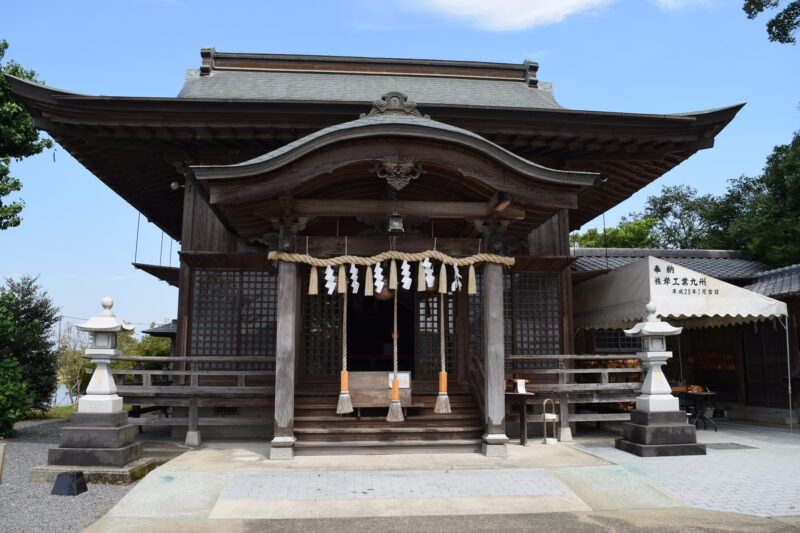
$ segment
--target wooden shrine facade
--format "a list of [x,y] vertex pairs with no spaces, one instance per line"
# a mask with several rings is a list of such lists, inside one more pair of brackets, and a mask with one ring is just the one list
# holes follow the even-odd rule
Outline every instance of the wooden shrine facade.
[[[620,202],[697,151],[712,146],[714,137],[733,117],[741,106],[693,114],[653,115],[575,111],[557,105],[549,85],[536,79],[538,66],[463,62],[227,54],[204,48],[202,68],[189,77],[179,98],[93,97],[68,93],[9,77],[13,91],[43,128],[92,172],[172,237],[181,241],[181,263],[176,273],[179,292],[176,354],[194,362],[209,357],[193,379],[197,387],[231,382],[232,391],[256,385],[263,396],[251,414],[274,416],[273,456],[290,457],[303,441],[312,449],[341,424],[324,405],[339,392],[343,333],[348,336],[352,369],[387,372],[388,308],[372,295],[352,294],[348,312],[343,311],[341,293],[327,294],[320,271],[318,294],[308,294],[312,268],[301,262],[268,260],[268,251],[307,255],[322,260],[348,255],[373,256],[389,250],[413,254],[433,250],[453,258],[488,254],[513,259],[513,266],[481,261],[474,264],[476,292],[448,288],[444,294],[419,288],[415,264],[411,289],[396,289],[399,368],[411,372],[416,392],[411,406],[434,443],[481,445],[487,453],[500,453],[505,444],[505,379],[514,357],[574,353],[568,233]],[[430,413],[442,347],[444,351],[454,415],[444,431]],[[189,430],[196,429],[198,401],[172,404],[189,408]],[[248,395],[218,395],[239,407],[248,407]],[[391,217],[402,219],[403,232],[386,232]],[[394,432],[374,424],[375,443]],[[355,428],[343,441],[365,440],[363,428]],[[524,362],[529,367],[551,368],[551,361]],[[368,273],[363,265],[355,276],[364,284]],[[222,372],[221,378],[203,377],[202,370]],[[476,419],[460,430],[455,420],[471,420]],[[447,270],[449,288],[455,272]]]

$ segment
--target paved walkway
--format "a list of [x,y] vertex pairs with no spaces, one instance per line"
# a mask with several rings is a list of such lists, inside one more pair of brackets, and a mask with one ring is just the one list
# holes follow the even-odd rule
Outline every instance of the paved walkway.
[[208,447],[184,454],[148,475],[103,518],[87,531],[119,531],[123,523],[156,532],[149,520],[183,520],[195,531],[201,523],[233,531],[247,521],[343,519],[424,516],[458,516],[529,515],[533,513],[593,513],[638,512],[643,509],[682,513],[690,508],[732,512],[756,517],[785,516],[790,523],[800,512],[800,435],[778,430],[721,424],[719,432],[698,431],[700,441],[717,444],[706,456],[643,459],[614,449],[611,438],[580,441],[573,444],[509,446],[509,458],[486,458],[477,454],[305,457],[286,462],[267,461],[260,449]]
[[617,450],[605,442],[577,445],[582,449],[623,467],[627,470],[638,475],[663,491],[690,507],[748,514],[758,516],[800,516],[800,431],[791,434],[784,430],[721,423],[719,432],[698,430],[698,441],[713,445],[706,456],[672,457],[653,459],[645,459]]

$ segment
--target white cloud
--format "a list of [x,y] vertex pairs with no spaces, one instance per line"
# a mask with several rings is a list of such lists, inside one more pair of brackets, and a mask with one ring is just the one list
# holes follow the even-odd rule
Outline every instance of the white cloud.
[[[608,4],[616,0],[492,0],[414,0],[415,7],[444,14],[467,22],[481,29],[497,31],[509,31],[520,30],[540,25],[545,25],[559,22],[568,16]],[[657,0],[661,2],[679,2],[688,0]]]
[[676,11],[684,8],[698,6],[706,6],[710,4],[710,0],[655,0],[656,5],[666,10]]

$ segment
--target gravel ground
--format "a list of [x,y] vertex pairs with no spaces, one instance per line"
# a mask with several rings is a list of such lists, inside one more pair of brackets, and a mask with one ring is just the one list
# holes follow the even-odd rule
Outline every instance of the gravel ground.
[[88,484],[88,491],[77,496],[51,496],[52,483],[37,483],[28,481],[29,472],[35,466],[47,464],[47,449],[58,445],[60,429],[68,423],[60,420],[19,421],[15,426],[17,433],[13,438],[7,439],[4,469],[0,489],[0,532],[29,533],[46,533],[51,532],[66,533],[79,532],[103,515],[124,496],[133,485],[123,486]]

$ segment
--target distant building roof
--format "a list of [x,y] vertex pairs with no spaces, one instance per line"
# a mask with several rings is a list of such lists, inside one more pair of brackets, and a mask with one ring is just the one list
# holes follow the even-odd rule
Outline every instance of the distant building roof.
[[743,258],[741,252],[729,250],[687,250],[665,249],[647,249],[637,248],[631,249],[611,248],[607,250],[603,248],[572,248],[571,253],[576,259],[572,266],[573,271],[578,272],[605,271],[615,269],[639,260],[648,256],[654,256],[719,279],[728,280],[747,280],[755,278],[759,274],[771,268],[766,264]]
[[800,264],[797,264],[789,266],[758,273],[755,282],[745,287],[750,290],[771,297],[790,296],[800,294]]
[[177,333],[177,320],[173,320],[168,323],[155,327],[144,330],[142,332],[155,337],[175,337]]
[[431,104],[507,108],[563,109],[554,99],[551,84],[537,81],[538,64],[530,61],[518,64],[458,61],[292,55],[223,53],[208,47],[200,52],[204,62],[200,69],[189,70],[178,98],[229,99],[283,101],[322,101],[365,104],[373,101],[381,95],[393,91],[404,93],[420,105]]

